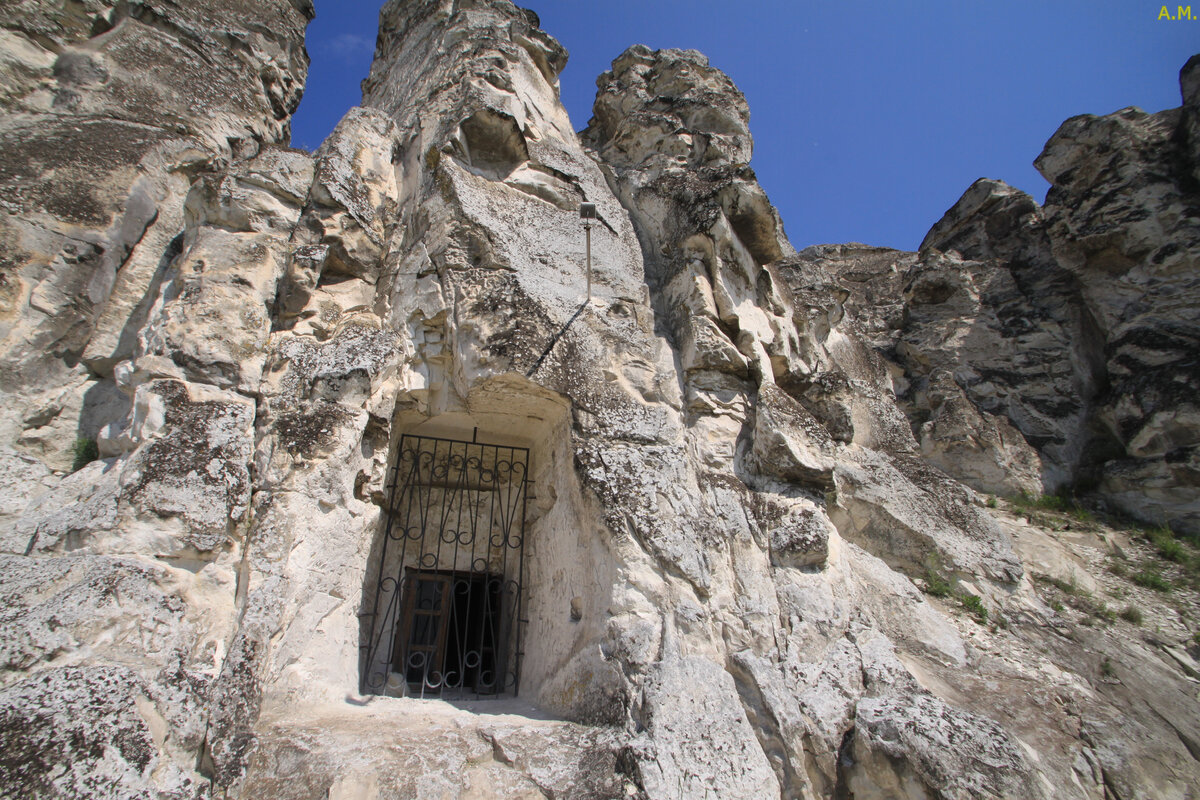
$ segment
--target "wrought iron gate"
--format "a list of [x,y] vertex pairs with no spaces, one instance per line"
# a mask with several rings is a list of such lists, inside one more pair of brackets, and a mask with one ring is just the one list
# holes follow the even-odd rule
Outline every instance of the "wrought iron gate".
[[453,698],[517,693],[520,672],[524,558],[523,544],[529,449],[422,436],[403,435],[393,467],[373,604],[366,616],[362,688],[365,692]]

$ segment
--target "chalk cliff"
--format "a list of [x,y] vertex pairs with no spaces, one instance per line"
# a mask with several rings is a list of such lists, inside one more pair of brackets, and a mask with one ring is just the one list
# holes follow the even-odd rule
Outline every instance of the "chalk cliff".
[[[1135,109],[1065,122],[1037,162],[1054,186],[1044,206],[998,181],[977,181],[912,254],[851,244],[795,249],[750,166],[749,108],[739,90],[699,52],[630,47],[599,79],[593,120],[577,134],[557,96],[567,54],[530,13],[504,0],[390,0],[362,100],[314,154],[287,148],[288,122],[304,87],[309,2],[21,1],[0,22],[0,204],[0,595],[0,794],[13,797],[310,798],[1188,798],[1200,779],[1195,552],[1160,530],[1153,546],[1116,515],[1200,533],[1199,309],[1200,57],[1183,68],[1184,108],[1149,116]],[[994,498],[1063,488],[1112,513],[1102,522]],[[591,204],[592,298],[584,297],[582,203]]]

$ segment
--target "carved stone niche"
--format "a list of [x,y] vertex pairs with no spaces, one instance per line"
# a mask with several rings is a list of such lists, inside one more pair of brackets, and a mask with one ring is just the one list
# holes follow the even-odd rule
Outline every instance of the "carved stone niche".
[[397,414],[386,485],[385,513],[371,551],[364,580],[360,640],[360,691],[371,694],[472,701],[516,696],[567,718],[602,722],[618,708],[611,701],[620,684],[619,675],[600,655],[617,570],[593,499],[584,496],[575,474],[568,400],[521,378],[503,375],[476,387],[462,406],[431,415],[409,408]]

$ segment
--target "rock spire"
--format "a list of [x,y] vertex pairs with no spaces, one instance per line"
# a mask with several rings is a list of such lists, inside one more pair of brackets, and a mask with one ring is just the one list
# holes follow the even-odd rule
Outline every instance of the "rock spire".
[[[1044,207],[999,181],[977,181],[912,253],[846,244],[795,250],[752,169],[748,104],[727,76],[694,51],[629,48],[600,79],[592,123],[577,134],[558,98],[566,52],[531,13],[503,0],[387,1],[364,97],[314,154],[286,148],[288,122],[304,84],[309,2],[27,2],[0,23],[3,219],[0,223],[0,594],[0,794],[25,797],[314,798],[1009,798],[1186,797],[1200,776],[1190,589],[1163,605],[1153,636],[1138,634],[1132,600],[1153,595],[1101,566],[1149,556],[1128,533],[1048,517],[987,496],[1075,487],[1116,510],[1196,530],[1196,330],[1197,59],[1184,68],[1182,110],[1069,119],[1037,162],[1055,186]],[[593,299],[583,297],[581,203],[595,204]],[[1121,620],[1099,599],[1104,591],[1132,599]],[[452,688],[489,696],[500,673],[502,696],[462,703]]]

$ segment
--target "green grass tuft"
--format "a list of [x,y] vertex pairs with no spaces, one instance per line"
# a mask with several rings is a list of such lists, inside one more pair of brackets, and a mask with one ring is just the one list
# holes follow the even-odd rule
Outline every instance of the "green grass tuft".
[[95,440],[80,438],[75,441],[73,448],[74,457],[72,467],[72,472],[77,471],[99,458],[98,446]]
[[943,576],[941,570],[941,561],[935,552],[927,556],[923,578],[925,583],[925,593],[935,597],[946,597],[953,593],[955,586],[954,581]]
[[1135,584],[1161,592],[1170,592],[1173,588],[1169,580],[1155,569],[1148,566],[1131,576],[1131,579]]
[[1121,618],[1135,625],[1141,625],[1144,620],[1144,617],[1140,609],[1131,604],[1126,606],[1120,613]]
[[1187,555],[1181,542],[1177,540],[1169,527],[1164,525],[1146,532],[1147,537],[1162,557],[1172,562],[1183,563],[1187,562]]
[[1076,502],[1068,513],[1077,521],[1089,523],[1095,520],[1094,514],[1089,510],[1077,503]]
[[1064,511],[1066,507],[1064,499],[1056,495],[1033,495],[1028,492],[1023,491],[1011,499],[1012,504],[1020,508],[1029,509],[1036,509],[1052,511]]
[[1085,508],[1073,497],[1057,494],[1033,495],[1027,492],[1022,492],[1009,500],[1017,508],[1025,510],[1040,510],[1066,514],[1081,522],[1092,522],[1095,518],[1092,512]]
[[1068,581],[1064,581],[1060,579],[1048,576],[1044,576],[1038,575],[1036,580],[1053,586],[1065,594],[1070,596],[1074,596],[1088,594],[1075,583],[1074,576]]

